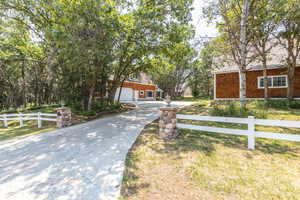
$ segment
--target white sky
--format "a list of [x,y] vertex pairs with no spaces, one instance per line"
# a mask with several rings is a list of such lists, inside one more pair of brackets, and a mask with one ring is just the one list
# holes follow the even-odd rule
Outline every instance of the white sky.
[[214,37],[218,35],[218,32],[214,24],[208,24],[206,20],[203,18],[202,13],[202,8],[206,6],[206,4],[207,0],[194,0],[194,5],[193,3],[194,9],[192,13],[193,23],[196,29],[196,37]]

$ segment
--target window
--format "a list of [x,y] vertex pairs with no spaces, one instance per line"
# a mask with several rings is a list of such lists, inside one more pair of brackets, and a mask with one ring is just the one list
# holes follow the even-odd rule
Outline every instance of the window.
[[[264,78],[263,77],[259,79],[259,86],[260,88],[264,88]],[[268,77],[268,87],[271,87],[272,85],[272,78]]]
[[[281,75],[283,76],[268,76],[268,87],[271,88],[286,88],[287,86],[287,76],[285,75]],[[263,87],[264,89],[264,77],[258,77],[258,88],[262,89]]]
[[147,97],[151,97],[152,99],[153,95],[153,91],[147,91]]
[[285,83],[287,83],[286,78],[287,77],[273,77],[273,87],[286,87],[287,84]]
[[140,90],[140,95],[144,95],[144,91],[142,90]]

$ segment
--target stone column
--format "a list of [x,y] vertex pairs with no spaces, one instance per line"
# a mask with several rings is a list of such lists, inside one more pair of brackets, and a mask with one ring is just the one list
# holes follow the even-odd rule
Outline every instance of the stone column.
[[71,114],[71,109],[67,107],[62,107],[57,109],[57,127],[60,128],[67,127],[71,125],[72,124],[71,119],[72,121]]
[[161,138],[166,139],[171,139],[177,136],[177,130],[176,125],[177,121],[176,116],[177,108],[171,107],[163,107],[165,108],[160,108],[159,118],[160,116],[159,125],[159,134]]

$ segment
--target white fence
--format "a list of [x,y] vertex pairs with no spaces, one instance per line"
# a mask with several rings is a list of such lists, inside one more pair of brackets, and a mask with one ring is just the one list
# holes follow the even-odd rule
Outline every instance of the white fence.
[[43,113],[30,113],[26,114],[18,113],[16,114],[6,114],[0,115],[0,121],[3,121],[4,127],[8,127],[8,121],[13,121],[18,120],[20,124],[20,128],[24,126],[24,121],[29,120],[37,120],[38,129],[42,127],[42,121],[52,121],[56,122],[57,120],[57,114]]
[[300,135],[284,134],[279,133],[265,132],[255,131],[255,125],[272,126],[286,127],[293,128],[300,128],[300,121],[271,120],[255,119],[252,115],[247,118],[220,117],[203,116],[187,115],[176,114],[177,119],[205,121],[218,122],[234,123],[241,124],[248,124],[248,130],[233,129],[225,128],[221,128],[206,126],[193,125],[189,124],[177,123],[177,128],[188,129],[219,133],[248,136],[248,149],[255,149],[255,137],[262,138],[276,139],[300,142]]

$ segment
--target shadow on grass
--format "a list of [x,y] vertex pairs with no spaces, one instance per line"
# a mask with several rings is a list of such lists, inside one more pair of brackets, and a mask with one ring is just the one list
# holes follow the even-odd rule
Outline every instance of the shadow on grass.
[[[169,141],[163,141],[158,134],[159,129],[158,126],[158,119],[152,123],[146,126],[127,155],[126,164],[121,192],[122,196],[126,199],[132,196],[142,189],[150,186],[149,183],[141,182],[142,177],[141,170],[137,163],[142,163],[142,160],[148,158],[140,156],[138,152],[143,148],[147,146],[153,151],[159,154],[164,154],[168,157],[174,159],[183,159],[181,155],[182,152],[202,152],[206,155],[210,156],[217,151],[217,145],[220,145],[238,150],[243,150],[248,153],[243,154],[246,159],[253,159],[253,156],[258,152],[265,154],[276,154],[300,157],[299,151],[300,147],[299,143],[288,142],[268,139],[256,139],[256,151],[248,151],[247,146],[247,137],[242,136],[228,135],[216,133],[204,132],[188,130],[183,129],[179,130],[180,134],[177,138]],[[139,148],[139,151],[135,150]]]
[[[242,150],[247,150],[247,137],[245,136],[228,135],[219,133],[204,132],[200,131],[196,131],[184,129],[179,129],[179,136],[175,139],[170,141],[166,141],[162,147],[158,147],[153,144],[151,149],[159,153],[179,154],[181,152],[186,152],[199,151],[204,153],[208,155],[212,154],[216,149],[215,145],[219,144],[227,147],[234,148]],[[294,156],[300,156],[299,154],[300,144],[295,142],[290,142],[279,140],[266,139],[256,138],[255,147],[255,152],[261,152],[267,154],[278,154]],[[223,127],[228,128],[225,124],[219,124],[219,127]],[[237,128],[245,129],[245,126],[234,126]],[[158,138],[158,129],[156,135]],[[300,132],[294,132],[299,133]]]
[[147,125],[144,129],[127,154],[125,164],[126,167],[124,171],[122,183],[121,192],[122,198],[127,198],[134,195],[135,194],[140,190],[144,188],[147,188],[151,185],[148,183],[139,183],[138,180],[139,180],[139,176],[136,172],[140,169],[137,165],[137,164],[140,160],[139,156],[135,154],[135,150],[139,147],[145,145],[149,141],[151,141],[155,136],[156,138],[156,133],[158,133],[158,120],[155,120],[155,121]]
[[52,122],[49,122],[43,121],[43,126],[42,128],[38,128],[37,126],[37,122],[35,121],[25,121],[23,127],[19,127],[19,122],[10,122],[7,128],[1,127],[0,130],[0,141],[7,140],[22,136],[25,136],[29,135],[33,133],[37,133],[45,131],[47,131],[54,128],[56,124]]
[[[180,147],[180,151],[192,151],[196,150],[201,151],[209,155],[210,154],[215,151],[215,145],[220,144],[224,146],[238,149],[247,150],[247,137],[243,136],[225,135],[225,134],[205,132],[186,130],[179,130],[181,133],[176,140],[171,142],[167,143],[165,148],[176,148]],[[299,156],[299,151],[300,145],[292,142],[278,141],[279,140],[262,139],[256,139],[256,146],[255,151],[260,152],[267,154],[282,154],[286,155]]]

